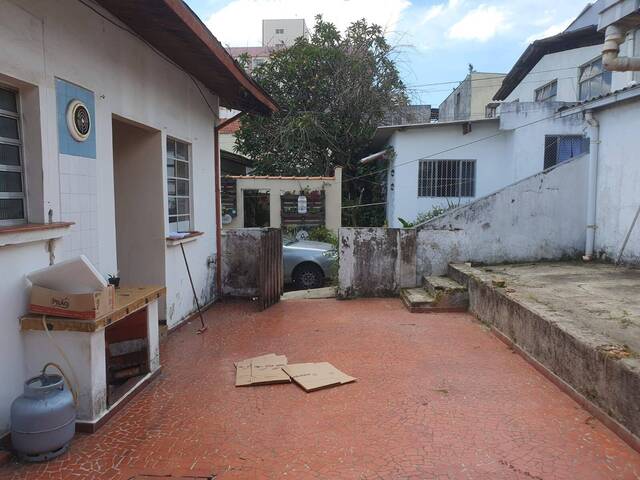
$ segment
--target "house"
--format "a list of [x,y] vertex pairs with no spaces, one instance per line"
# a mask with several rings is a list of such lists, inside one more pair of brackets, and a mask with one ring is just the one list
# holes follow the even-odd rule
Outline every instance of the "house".
[[[3,314],[0,319],[0,436],[8,430],[10,402],[23,391],[23,382],[43,366],[28,366],[18,319],[27,312],[28,286],[24,275],[64,259],[85,255],[103,275],[120,273],[122,284],[166,285],[166,296],[160,299],[159,318],[173,329],[194,311],[195,305],[180,246],[184,246],[200,305],[207,305],[216,299],[220,236],[216,189],[219,181],[215,127],[219,119],[219,105],[265,115],[278,107],[238,65],[183,1],[123,2],[118,0],[41,2],[36,0],[0,1],[0,169],[0,262],[3,278],[0,294]],[[171,232],[192,232],[180,241],[169,239]],[[105,392],[88,392],[99,402]]]
[[439,106],[439,120],[443,122],[466,120],[475,120],[493,116],[493,110],[487,110],[487,105],[489,105],[493,96],[500,86],[505,75],[498,73],[491,73],[471,71],[466,77]]
[[[392,125],[379,127],[373,137],[376,149],[392,146],[394,154],[387,156],[389,171],[387,183],[387,219],[389,226],[400,226],[399,217],[411,221],[436,207],[448,207],[464,204],[564,161],[588,153],[589,142],[582,114],[557,116],[558,109],[566,105],[596,97],[630,85],[635,77],[630,73],[612,73],[604,70],[600,59],[604,35],[596,26],[597,16],[592,12],[599,7],[597,3],[586,8],[567,30],[557,35],[535,41],[529,45],[488,101],[494,111],[482,118],[470,118],[447,122],[447,106],[440,106],[440,122],[434,124]],[[451,95],[444,103],[451,101]]]

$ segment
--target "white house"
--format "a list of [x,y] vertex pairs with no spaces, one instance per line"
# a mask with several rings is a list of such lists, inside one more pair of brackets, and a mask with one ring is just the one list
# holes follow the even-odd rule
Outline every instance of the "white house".
[[27,311],[28,291],[25,275],[59,260],[85,254],[103,275],[120,272],[123,284],[166,285],[167,294],[160,304],[160,319],[173,328],[194,311],[194,301],[178,242],[166,239],[174,231],[199,232],[183,241],[201,306],[215,300],[219,249],[219,216],[216,209],[217,162],[216,126],[220,106],[266,114],[277,106],[242,70],[182,0],[160,0],[152,2],[124,2],[116,0],[56,0],[0,0],[0,229],[0,269],[3,279],[0,289],[0,436],[8,430],[10,402],[22,391],[23,382],[37,371],[27,369],[18,318]]
[[387,189],[387,221],[389,226],[400,227],[399,217],[412,222],[422,213],[437,207],[463,204],[573,157],[586,153],[589,145],[581,115],[557,117],[557,110],[563,105],[606,93],[628,81],[603,70],[599,61],[604,36],[594,25],[580,26],[584,16],[589,17],[592,11],[588,7],[568,30],[555,36],[535,41],[528,47],[505,77],[492,100],[499,102],[498,115],[493,117],[493,110],[484,118],[472,118],[428,124],[382,126],[377,129],[374,139],[377,148],[393,147],[393,153],[388,160],[389,171]]

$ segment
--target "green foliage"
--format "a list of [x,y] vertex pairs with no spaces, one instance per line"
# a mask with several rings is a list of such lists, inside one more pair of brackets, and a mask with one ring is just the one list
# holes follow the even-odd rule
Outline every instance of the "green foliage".
[[337,250],[338,244],[338,238],[336,234],[331,230],[323,226],[321,227],[317,227],[313,229],[309,232],[309,239],[315,241],[329,243],[333,245]]
[[[336,167],[343,167],[343,206],[353,206],[384,201],[386,172],[365,177],[361,175],[382,169],[380,165],[359,165],[359,159],[371,153],[371,138],[386,112],[407,104],[405,88],[393,59],[393,48],[388,44],[380,27],[362,20],[352,23],[343,35],[331,24],[318,15],[311,39],[300,38],[292,47],[274,52],[268,61],[253,71],[254,77],[278,103],[281,109],[269,117],[247,115],[242,118],[241,127],[236,136],[236,147],[239,153],[249,156],[256,161],[255,174],[282,175],[330,175]],[[384,220],[384,207],[372,209],[368,207],[346,209],[342,224],[381,224]]]
[[428,221],[443,214],[448,211],[459,206],[461,201],[453,202],[448,200],[446,205],[435,205],[429,210],[418,214],[415,221],[410,222],[398,216],[398,220],[401,224],[403,228],[412,228]]

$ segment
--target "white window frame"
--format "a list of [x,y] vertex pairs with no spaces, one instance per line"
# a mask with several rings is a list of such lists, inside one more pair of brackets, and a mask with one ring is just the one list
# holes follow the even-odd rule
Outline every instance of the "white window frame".
[[[437,198],[474,198],[476,194],[476,183],[477,179],[476,160],[466,159],[436,159],[432,160],[423,160],[419,162],[418,175],[418,197]],[[448,162],[457,162],[457,178],[449,185],[442,185],[440,176],[437,168],[435,168],[437,164],[447,163]],[[468,173],[472,172],[472,184],[469,192],[463,192],[461,188],[463,181],[464,173]],[[443,188],[447,189],[444,195],[436,195]],[[447,182],[453,180],[447,177]]]
[[7,226],[19,225],[27,223],[28,215],[24,160],[23,149],[23,136],[21,120],[21,114],[20,95],[18,90],[8,85],[0,84],[0,88],[15,95],[17,113],[0,109],[0,116],[16,119],[18,135],[18,139],[0,137],[0,144],[18,146],[19,166],[0,165],[0,172],[18,172],[21,176],[21,192],[0,192],[0,200],[5,199],[22,199],[23,214],[22,218],[0,220],[0,227]]
[[[605,69],[602,63],[602,56],[598,56],[587,62],[581,65],[578,70],[578,101],[587,101],[600,95],[611,92],[610,88],[607,92],[602,90],[595,95],[592,94],[588,97],[583,97],[582,93],[584,84],[587,82],[599,77],[601,78],[601,86],[603,77],[608,73],[611,77],[611,72]],[[582,78],[583,72],[587,67],[589,67],[600,60],[601,65],[601,69],[599,73],[591,76],[589,78],[585,79]]]
[[[178,223],[187,219],[189,224],[188,232],[195,231],[193,215],[193,186],[192,149],[190,144],[171,136],[166,136],[166,153],[167,159],[166,163],[167,175],[167,194],[168,206],[167,215],[169,227],[169,232],[173,233],[171,226],[172,223]],[[175,156],[171,156],[169,146],[170,142],[174,142],[177,150],[177,145],[182,143],[186,148],[186,159],[177,158],[177,152]],[[187,178],[177,176],[177,168],[178,162],[186,163],[187,167]],[[188,195],[178,195],[178,182],[187,180],[188,190]],[[178,199],[187,199],[188,213],[178,213]],[[172,215],[170,206],[172,198],[176,200],[176,213]],[[169,175],[169,160],[173,160],[174,166],[174,175]],[[175,193],[172,194],[169,186],[172,180],[175,182]],[[172,222],[172,218],[175,218],[176,222]]]
[[538,102],[555,101],[557,94],[557,90],[558,84],[557,79],[555,79],[540,87],[535,90],[535,101]]

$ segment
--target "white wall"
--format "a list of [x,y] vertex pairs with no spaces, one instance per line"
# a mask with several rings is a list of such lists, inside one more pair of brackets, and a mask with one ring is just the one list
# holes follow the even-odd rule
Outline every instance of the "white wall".
[[509,95],[505,101],[510,102],[517,100],[524,102],[530,102],[535,101],[535,90],[540,87],[554,80],[558,81],[557,101],[574,102],[578,101],[578,75],[580,66],[601,55],[601,45],[596,45],[545,55],[532,69],[521,82]]
[[584,248],[585,236],[587,156],[583,155],[549,170],[524,179],[493,194],[458,209],[450,211],[418,228],[417,251],[417,267],[418,279],[423,275],[444,275],[450,262],[470,262],[496,263],[547,260],[579,256]]
[[[388,192],[387,219],[388,227],[400,227],[399,217],[412,222],[419,213],[431,210],[435,206],[446,206],[448,198],[418,197],[419,158],[426,158],[432,160],[443,159],[476,160],[476,197],[482,196],[512,182],[514,177],[506,173],[512,171],[512,159],[506,153],[506,136],[501,134],[494,138],[478,142],[482,138],[498,134],[499,120],[490,120],[472,124],[472,132],[462,135],[462,125],[441,125],[422,128],[409,129],[395,132],[390,142],[395,152],[395,158],[390,163]],[[473,198],[462,198],[460,202],[465,203]],[[448,199],[457,203],[457,198]]]
[[[214,266],[208,260],[215,255],[214,137],[213,128],[216,117],[205,103],[198,89],[189,76],[151,51],[149,47],[132,35],[102,18],[76,0],[60,0],[56,1],[26,0],[16,2],[0,1],[0,81],[19,88],[21,97],[30,105],[23,112],[23,127],[40,133],[40,145],[25,145],[25,162],[34,175],[28,174],[30,208],[38,212],[30,217],[41,222],[51,208],[54,222],[63,218],[65,188],[61,175],[66,160],[58,154],[55,81],[56,76],[95,92],[96,112],[93,124],[96,132],[95,187],[95,212],[82,212],[77,221],[76,232],[87,231],[94,225],[97,245],[87,233],[88,244],[64,238],[57,252],[68,254],[88,253],[103,274],[117,271],[114,181],[111,123],[115,115],[161,131],[163,145],[161,163],[166,153],[165,140],[168,135],[190,143],[193,157],[194,227],[205,234],[185,246],[196,286],[203,304],[213,298]],[[24,380],[22,350],[17,327],[17,318],[26,312],[26,294],[24,274],[47,265],[49,258],[43,243],[0,248],[0,264],[4,275],[0,295],[3,312],[0,321],[0,342],[7,342],[6,348],[0,350],[0,375],[3,381],[0,390],[0,435],[7,427],[8,400],[20,392]],[[180,249],[166,247],[167,322],[174,325],[195,309]],[[207,94],[209,102],[217,112],[217,97]],[[84,201],[81,197],[67,198],[69,206]],[[167,211],[166,182],[163,178],[164,211]],[[164,231],[168,233],[168,220],[165,215]],[[81,173],[69,170],[70,175]]]
[[[640,159],[638,152],[637,134],[640,130],[640,103],[636,101],[608,109],[594,112],[600,123],[600,146],[598,172],[596,233],[595,242],[595,251],[604,253],[611,259],[617,258],[626,234],[630,227],[634,216],[640,204]],[[630,237],[622,259],[626,262],[640,264],[640,222],[638,222]]]

